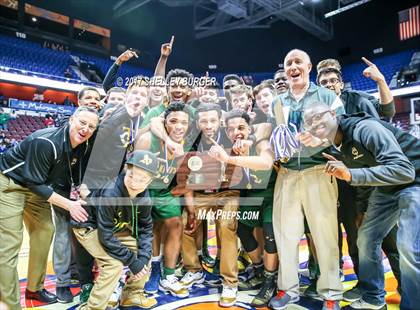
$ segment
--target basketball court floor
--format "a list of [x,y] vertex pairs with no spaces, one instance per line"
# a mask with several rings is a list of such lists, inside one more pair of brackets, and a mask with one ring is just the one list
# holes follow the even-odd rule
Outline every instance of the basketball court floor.
[[[153,309],[160,310],[180,309],[191,310],[201,309],[205,310],[222,309],[218,304],[221,288],[203,284],[194,286],[190,292],[189,298],[179,299],[159,292],[155,296],[159,304]],[[60,304],[58,303],[46,306],[40,306],[24,300],[24,293],[26,286],[26,276],[28,260],[28,252],[29,242],[27,234],[25,232],[24,242],[19,257],[19,263],[18,267],[19,271],[21,294],[22,298],[21,303],[23,307],[29,308],[61,310],[68,309],[76,309],[79,303],[79,297],[76,296],[73,303],[67,304]],[[399,305],[400,297],[396,291],[397,283],[390,269],[387,259],[385,257],[384,262],[386,285],[388,309],[392,310],[399,309]],[[307,274],[306,263],[308,258],[306,241],[303,239],[300,244],[301,254],[300,258],[301,286],[302,291],[309,283],[308,278],[304,275]],[[346,247],[343,252],[346,253],[344,265],[344,269],[345,279],[343,283],[345,290],[352,288],[356,283],[351,261],[348,255]],[[256,291],[239,291],[236,305],[230,309],[255,309],[249,305]],[[297,305],[292,305],[287,309],[308,309],[313,310],[322,308],[322,302],[318,300],[302,297]],[[51,248],[47,272],[47,278],[45,282],[45,286],[50,292],[55,292],[55,277],[52,265]],[[216,249],[216,240],[214,231],[209,231],[209,247],[210,253],[214,253]],[[80,291],[77,285],[72,288],[74,296]],[[342,301],[341,306],[348,305]],[[140,309],[138,308],[129,308],[132,309]]]

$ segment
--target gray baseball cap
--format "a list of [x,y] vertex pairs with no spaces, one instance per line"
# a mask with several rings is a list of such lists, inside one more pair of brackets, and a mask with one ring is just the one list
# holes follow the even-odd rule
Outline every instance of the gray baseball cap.
[[131,164],[135,166],[143,169],[149,172],[154,175],[156,175],[158,171],[158,160],[155,154],[152,153],[148,151],[141,150],[137,150],[132,153],[128,159],[126,163]]

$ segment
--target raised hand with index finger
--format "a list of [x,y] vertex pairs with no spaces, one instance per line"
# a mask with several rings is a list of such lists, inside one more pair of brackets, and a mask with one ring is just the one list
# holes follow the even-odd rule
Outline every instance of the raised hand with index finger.
[[364,57],[362,57],[362,59],[368,67],[363,71],[363,75],[367,78],[369,78],[375,81],[376,82],[385,81],[385,79],[383,75],[374,63],[370,61]]
[[223,147],[218,144],[213,138],[209,137],[209,139],[213,144],[208,153],[210,157],[222,162],[226,162],[229,160],[229,156],[226,152]]
[[124,52],[117,58],[116,62],[119,66],[120,65],[125,62],[129,60],[133,57],[139,58],[136,52],[130,49]]
[[166,43],[162,44],[161,49],[161,55],[165,57],[167,57],[171,54],[172,50],[172,48],[174,41],[174,37],[173,34],[169,43]]

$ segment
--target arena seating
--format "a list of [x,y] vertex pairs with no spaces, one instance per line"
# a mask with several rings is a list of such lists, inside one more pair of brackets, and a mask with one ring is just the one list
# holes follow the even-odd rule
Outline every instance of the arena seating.
[[[2,35],[0,35],[0,66],[45,74],[57,77],[64,77],[64,71],[71,65],[75,65],[71,55],[76,56],[83,60],[94,63],[102,71],[103,77],[113,62],[111,60],[75,52],[63,51],[58,51],[51,49],[42,47],[40,43],[33,42],[28,40]],[[123,65],[120,76],[124,78],[140,74],[151,75],[151,71],[129,65]],[[70,69],[71,79],[78,79],[77,75]]]
[[408,113],[399,113],[401,114],[397,114],[393,117],[392,122],[394,125],[395,126],[399,128],[405,130],[403,131],[408,131],[410,128],[410,114]]
[[44,126],[43,122],[44,117],[38,116],[22,115],[18,115],[17,119],[13,119],[8,122],[8,130],[4,131],[6,138],[13,139],[17,141],[21,141],[33,132],[39,129],[45,128],[45,124]]
[[[48,74],[52,76],[64,77],[64,71],[71,65],[75,65],[71,55],[79,57],[82,60],[93,63],[99,68],[103,77],[114,61],[107,59],[76,52],[62,51],[58,51],[47,48],[43,48],[41,44],[22,39],[0,35],[0,66],[4,66],[12,68]],[[388,83],[399,70],[410,63],[411,58],[416,51],[411,50],[392,55],[377,57],[371,59],[382,71]],[[344,82],[350,82],[353,89],[360,90],[371,90],[377,88],[374,82],[362,76],[362,71],[367,67],[363,62],[358,63],[349,65],[342,67]],[[152,71],[126,64],[121,68],[120,75],[124,79],[141,74],[150,76]],[[241,76],[249,75],[253,77],[254,84],[258,83],[265,79],[273,78],[273,72],[245,73],[237,73]],[[212,73],[210,75],[215,77],[221,83],[226,73]],[[71,70],[72,79],[78,79],[77,75]],[[310,78],[314,81],[316,77],[314,70]]]
[[[44,48],[38,43],[27,40],[0,35],[0,65],[13,68],[58,76],[64,76],[64,71],[70,64],[71,59],[69,52],[56,51],[48,48]],[[73,72],[72,78],[76,78]]]
[[[411,50],[392,55],[379,57],[371,59],[380,69],[384,76],[388,84],[389,84],[391,80],[395,73],[410,63],[411,58],[416,51]],[[362,76],[362,73],[366,66],[364,63],[360,62],[360,63],[348,65],[342,68],[343,74],[343,80],[346,82],[350,82],[353,89],[360,90],[367,90],[376,89],[377,87],[375,82]]]

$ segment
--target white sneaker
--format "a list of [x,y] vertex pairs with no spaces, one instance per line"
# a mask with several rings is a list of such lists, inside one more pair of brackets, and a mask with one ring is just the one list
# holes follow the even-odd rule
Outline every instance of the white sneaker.
[[232,287],[225,284],[223,284],[223,288],[221,296],[219,301],[219,305],[222,307],[230,307],[234,305],[236,301],[237,295],[237,291],[238,291],[237,287]]
[[161,291],[170,293],[171,295],[175,297],[182,298],[188,297],[189,293],[188,289],[182,286],[178,279],[175,275],[170,275],[165,278],[161,278],[159,284],[159,290]]
[[188,271],[182,278],[180,281],[180,283],[183,287],[188,288],[192,287],[195,284],[200,284],[204,283],[205,279],[203,271],[194,272],[190,272]]
[[378,310],[387,309],[387,308],[386,304],[378,305],[371,304],[364,301],[363,299],[358,299],[360,300],[355,301],[349,305],[350,309],[367,309]]

